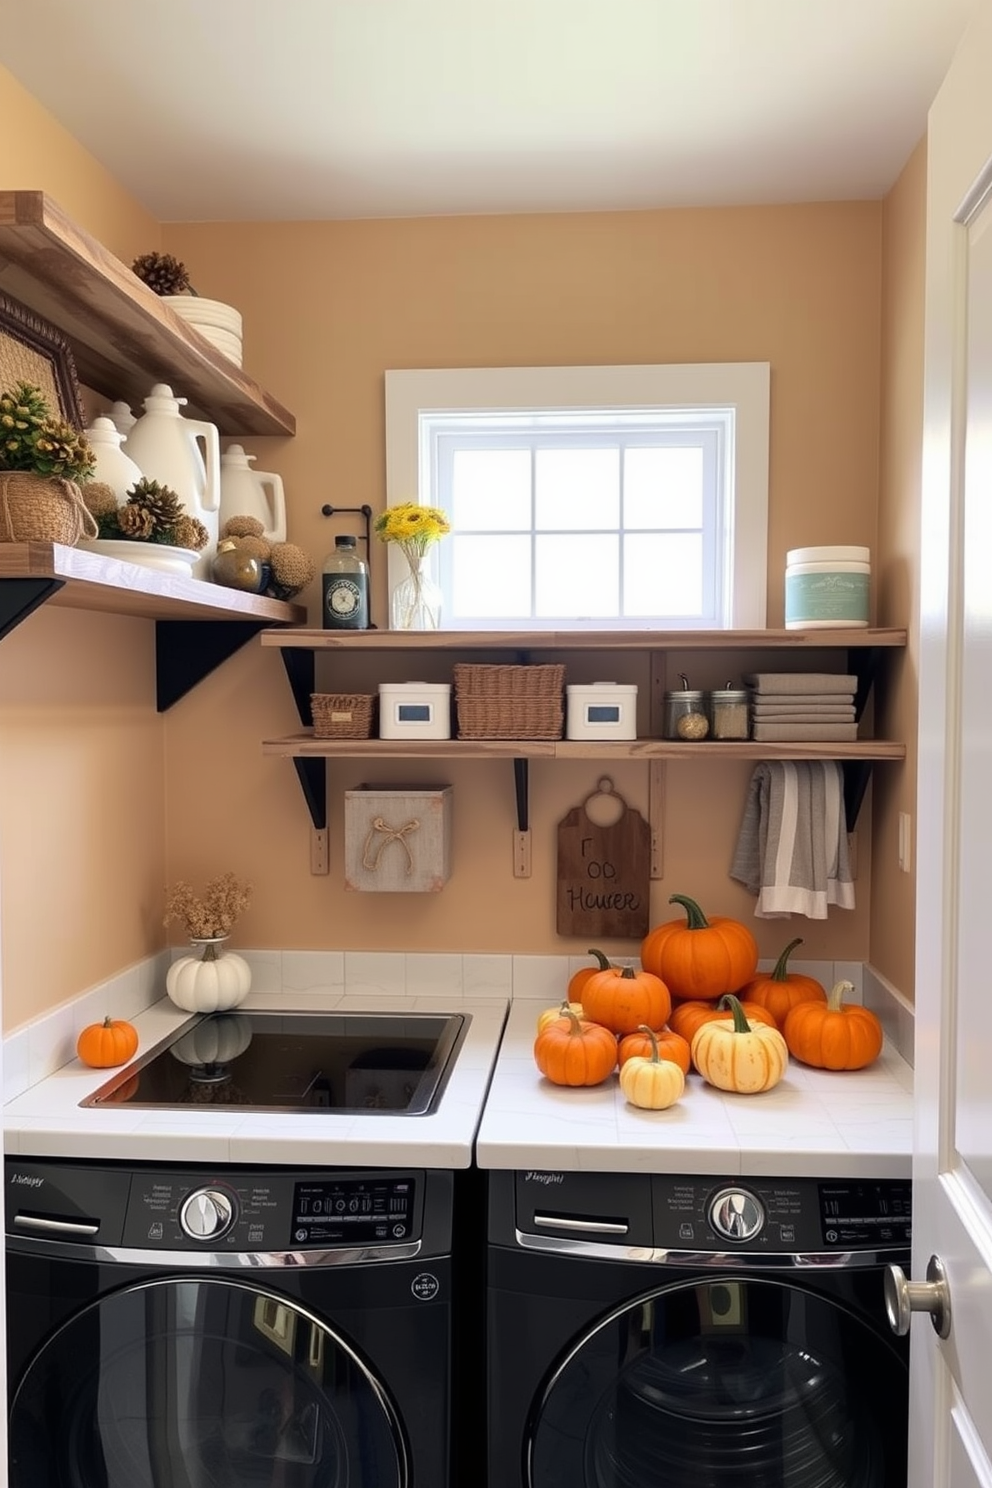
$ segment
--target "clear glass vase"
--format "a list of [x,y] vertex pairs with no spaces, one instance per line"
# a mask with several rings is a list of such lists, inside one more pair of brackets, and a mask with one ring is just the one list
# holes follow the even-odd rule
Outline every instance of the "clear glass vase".
[[439,628],[442,602],[442,592],[427,570],[425,564],[425,554],[403,551],[410,571],[393,589],[390,600],[390,628],[396,630],[435,630]]

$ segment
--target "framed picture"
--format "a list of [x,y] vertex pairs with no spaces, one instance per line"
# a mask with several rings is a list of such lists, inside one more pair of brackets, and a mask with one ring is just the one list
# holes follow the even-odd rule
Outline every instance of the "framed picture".
[[84,420],[79,386],[73,354],[69,343],[59,330],[18,302],[0,293],[0,391],[6,391],[22,380],[41,387],[53,410],[77,430],[83,430]]

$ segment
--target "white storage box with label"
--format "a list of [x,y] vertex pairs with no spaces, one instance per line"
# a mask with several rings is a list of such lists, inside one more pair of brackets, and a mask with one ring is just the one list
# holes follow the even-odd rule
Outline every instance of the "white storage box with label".
[[443,683],[405,682],[379,685],[379,736],[383,739],[451,739],[451,684]]
[[588,685],[567,685],[566,738],[576,740],[634,740],[636,736],[636,714],[637,686],[605,682],[599,682]]
[[452,790],[450,786],[429,787],[361,785],[358,789],[344,792],[345,886],[347,890],[371,892],[440,892],[451,872]]

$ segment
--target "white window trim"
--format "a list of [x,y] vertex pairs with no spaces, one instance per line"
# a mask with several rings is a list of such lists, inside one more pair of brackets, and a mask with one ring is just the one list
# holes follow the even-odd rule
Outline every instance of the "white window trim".
[[[386,466],[386,505],[422,499],[419,493],[429,491],[429,452],[419,434],[423,416],[542,408],[559,410],[604,409],[731,407],[735,410],[734,503],[728,519],[732,525],[731,629],[764,629],[766,622],[770,389],[770,364],[762,362],[581,367],[483,368],[387,370],[385,376]],[[388,553],[389,591],[404,575],[402,556],[391,549]]]

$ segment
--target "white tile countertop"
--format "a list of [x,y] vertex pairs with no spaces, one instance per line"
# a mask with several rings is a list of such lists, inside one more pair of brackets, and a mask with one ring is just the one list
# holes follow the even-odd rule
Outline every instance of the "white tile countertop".
[[[388,998],[388,1012],[469,1013],[468,1028],[436,1110],[419,1117],[386,1113],[248,1112],[215,1107],[182,1110],[80,1107],[80,1102],[100,1087],[116,1071],[88,1069],[75,1059],[10,1100],[4,1107],[5,1149],[8,1155],[143,1161],[358,1166],[417,1166],[457,1169],[471,1166],[474,1139],[507,1010],[506,998],[398,995]],[[252,993],[241,1007],[246,1011],[266,1009],[289,1012],[387,1010],[383,998],[328,992],[292,996]],[[192,1016],[164,998],[132,1019],[140,1039],[136,1060]]]
[[783,1080],[771,1091],[752,1095],[732,1095],[709,1086],[693,1071],[680,1101],[666,1111],[642,1111],[626,1102],[615,1074],[603,1085],[587,1088],[560,1088],[541,1076],[532,1057],[538,1014],[548,1003],[513,999],[477,1141],[476,1160],[482,1168],[847,1178],[911,1178],[913,1114],[912,1070],[887,1041],[877,1062],[856,1073],[817,1070],[791,1060]]

